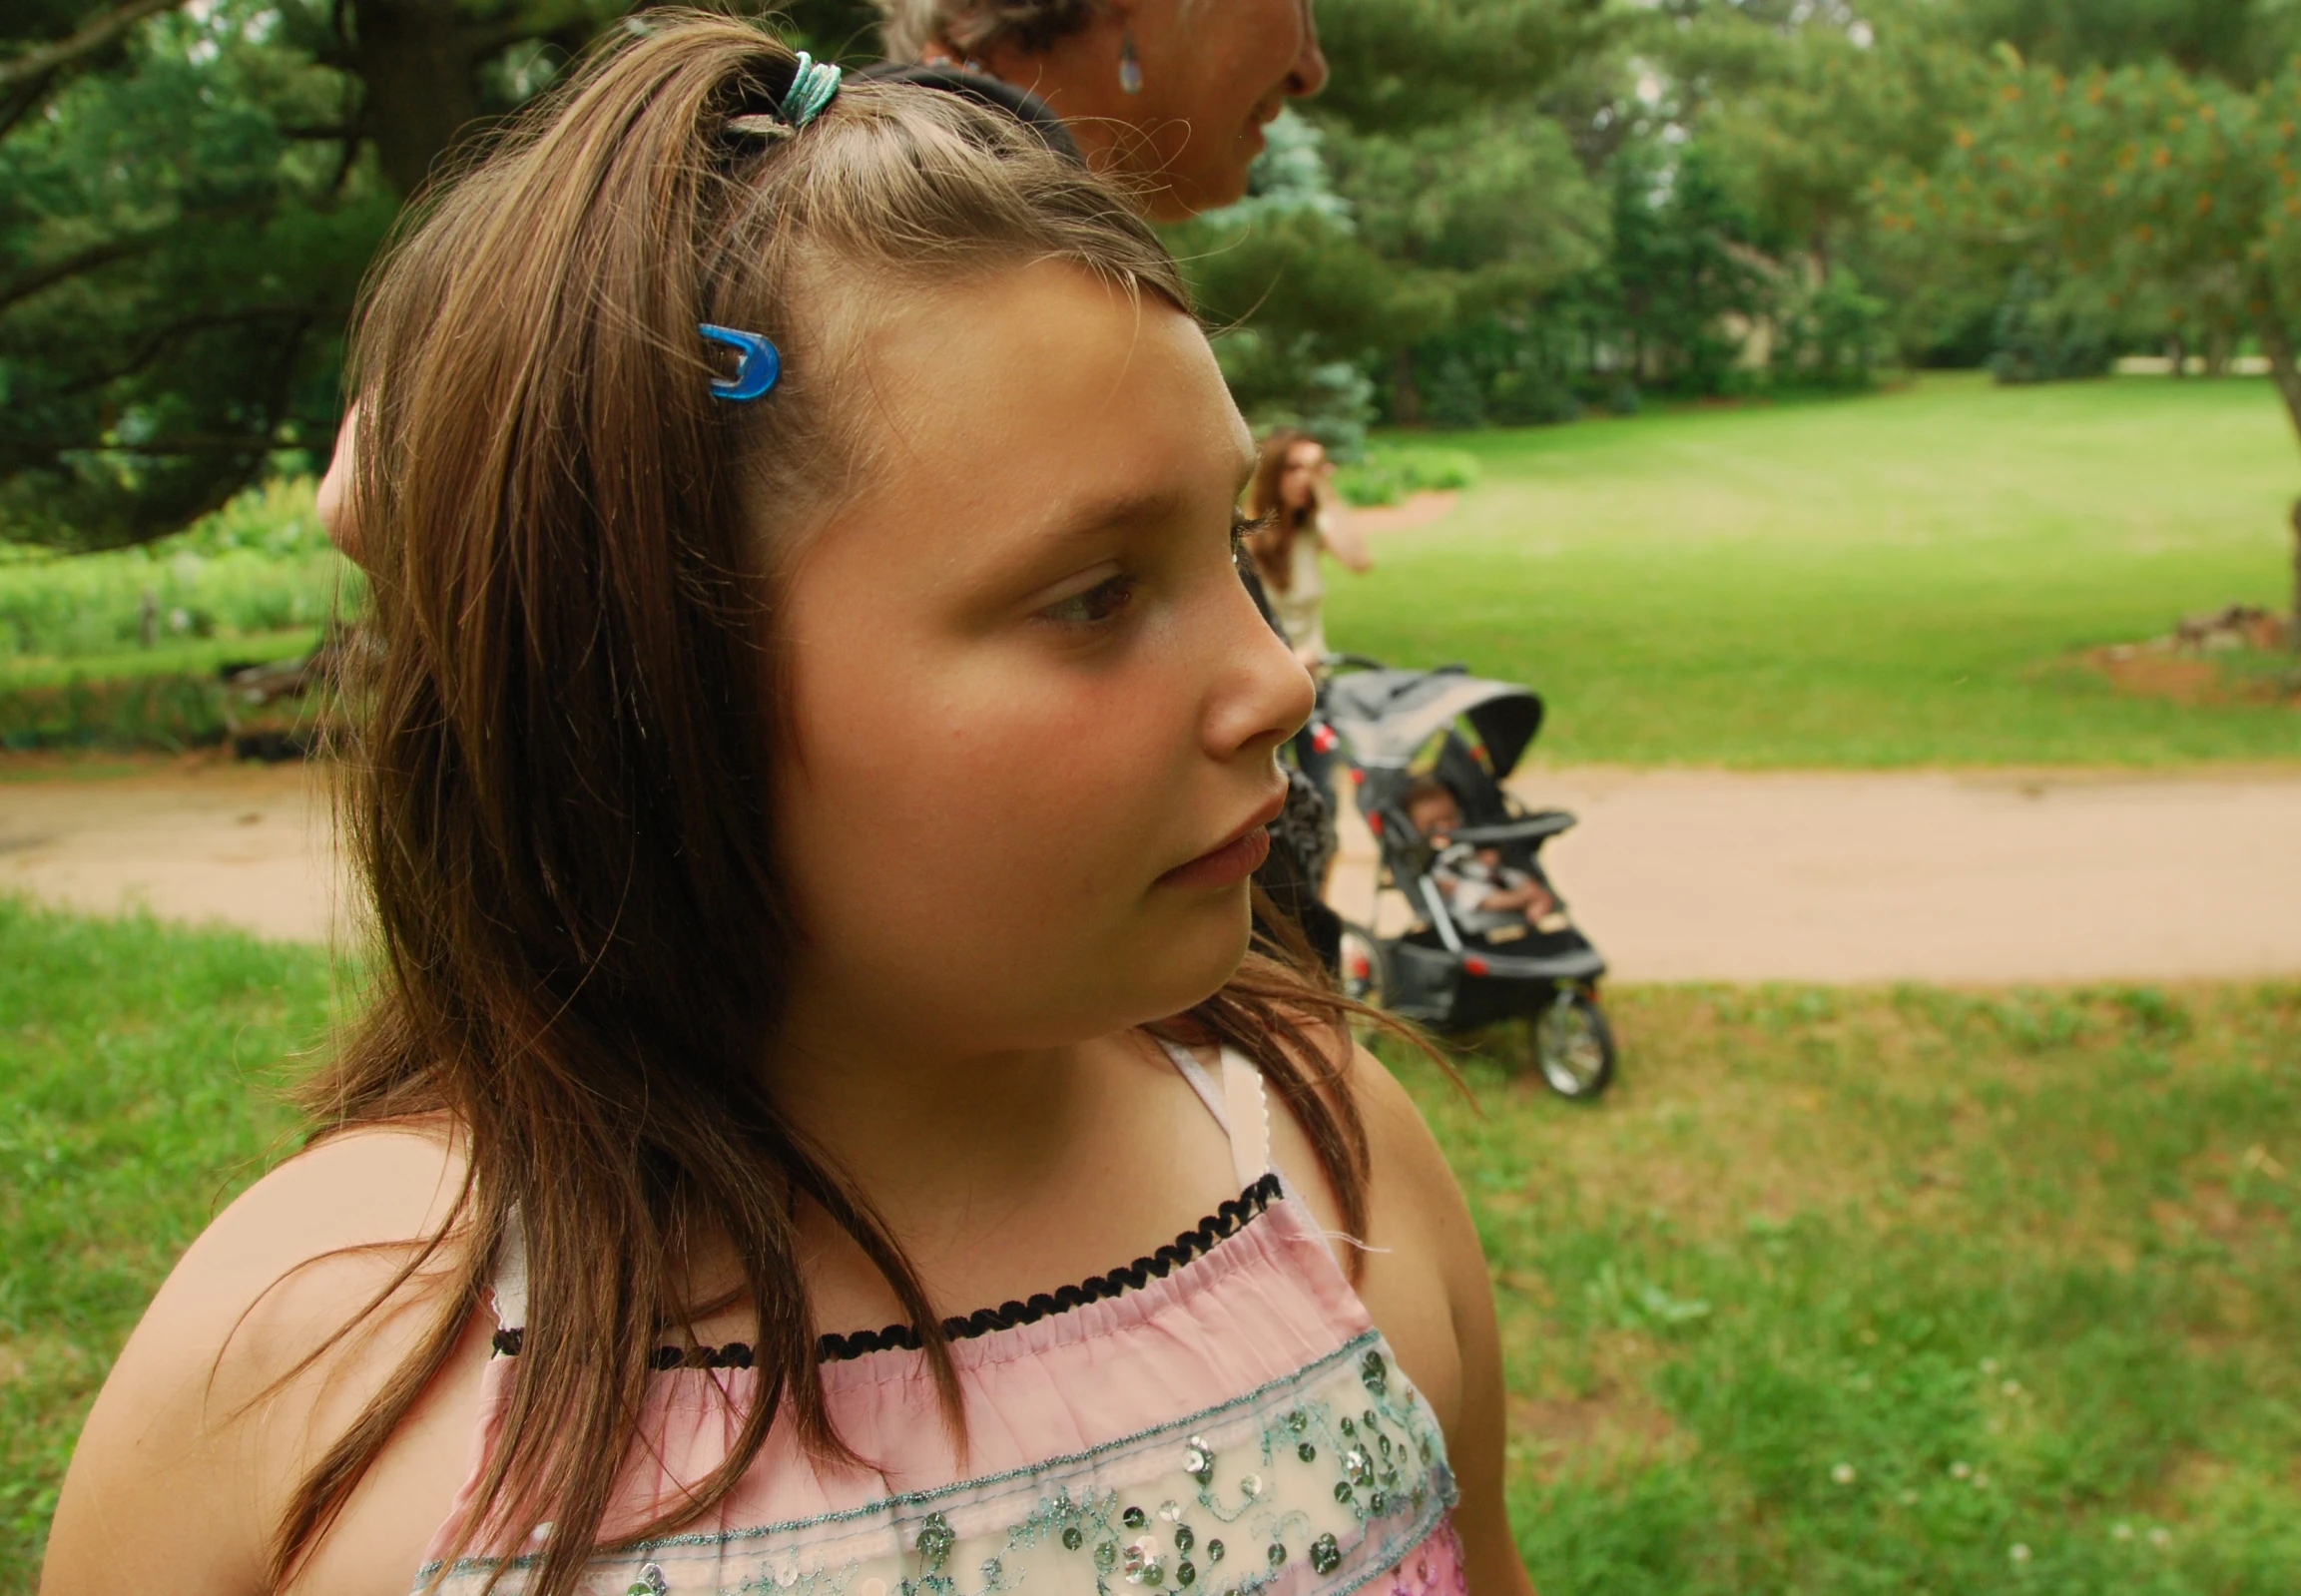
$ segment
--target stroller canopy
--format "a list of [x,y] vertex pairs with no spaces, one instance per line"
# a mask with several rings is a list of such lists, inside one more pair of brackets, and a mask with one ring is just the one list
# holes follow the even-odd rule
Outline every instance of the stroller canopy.
[[1333,676],[1326,686],[1324,704],[1327,721],[1349,741],[1356,764],[1404,769],[1415,755],[1458,718],[1466,718],[1486,750],[1496,782],[1509,776],[1537,734],[1543,717],[1542,700],[1525,687],[1468,677],[1457,669],[1424,672],[1382,669]]

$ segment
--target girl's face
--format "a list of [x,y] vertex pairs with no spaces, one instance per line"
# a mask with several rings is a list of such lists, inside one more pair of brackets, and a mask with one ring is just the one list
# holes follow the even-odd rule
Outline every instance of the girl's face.
[[1316,442],[1307,440],[1295,444],[1289,449],[1280,484],[1281,502],[1290,509],[1304,509],[1313,502],[1320,471],[1326,458],[1323,446]]
[[1253,607],[1232,563],[1233,509],[1253,448],[1205,340],[1189,317],[1147,295],[1138,302],[1071,267],[1041,264],[891,308],[875,325],[863,379],[878,444],[860,492],[822,529],[794,576],[787,607],[795,758],[778,827],[806,936],[793,1023],[851,1032],[859,1024],[931,1054],[1060,1044],[1177,1012],[1210,995],[1235,969],[1249,937],[1247,881],[1286,789],[1274,756],[1312,709],[1312,683]]

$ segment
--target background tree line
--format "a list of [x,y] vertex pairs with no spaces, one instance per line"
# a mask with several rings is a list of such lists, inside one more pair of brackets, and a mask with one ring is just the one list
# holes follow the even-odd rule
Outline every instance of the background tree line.
[[[1638,404],[1641,394],[1719,395],[1761,387],[1861,385],[1882,365],[1994,364],[2009,381],[2086,374],[2123,349],[2266,353],[2301,427],[2290,332],[2301,307],[2301,0],[1318,0],[1333,87],[1279,124],[1246,203],[1172,232],[1203,293],[1235,391],[1258,419],[1303,419],[1348,450],[1370,422],[1531,423]],[[16,0],[0,23],[0,538],[82,548],[138,542],[176,530],[268,472],[322,459],[337,415],[343,331],[359,278],[410,194],[637,8],[625,0]],[[800,0],[776,9],[800,44],[851,61],[876,48],[867,0]]]

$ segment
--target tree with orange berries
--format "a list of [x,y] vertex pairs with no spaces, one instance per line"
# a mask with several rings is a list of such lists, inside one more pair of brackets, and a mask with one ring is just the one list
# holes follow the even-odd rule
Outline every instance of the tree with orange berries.
[[2166,322],[2202,315],[2250,329],[2257,338],[2291,422],[2301,436],[2301,375],[2294,343],[2301,316],[2301,57],[2250,89],[2164,61],[2070,74],[2025,61],[2004,48],[1989,112],[1956,132],[1955,148],[1934,174],[1899,197],[1902,222],[2050,261],[2065,280],[2088,290],[2110,309],[2145,310]]

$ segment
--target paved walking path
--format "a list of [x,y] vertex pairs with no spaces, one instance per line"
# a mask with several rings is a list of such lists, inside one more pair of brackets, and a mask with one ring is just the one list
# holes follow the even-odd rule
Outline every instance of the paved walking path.
[[[2000,982],[2301,974],[2301,771],[2173,777],[2072,773],[2010,775],[1643,772],[1537,768],[1511,783],[1527,804],[1573,810],[1583,821],[1545,853],[1559,888],[1620,979]],[[1353,824],[1331,890],[1344,913],[1360,917],[1372,886],[1372,840]]]
[[277,938],[325,940],[336,923],[338,893],[325,784],[317,772],[300,766],[214,765],[93,781],[50,779],[0,782],[0,887],[99,913],[142,902],[164,917],[194,921],[225,920]]
[[[1576,810],[1583,825],[1551,845],[1553,875],[1621,980],[2001,981],[2301,976],[2301,770],[2170,777],[2075,773],[2009,775],[1636,772],[1587,769],[1533,770],[1512,784],[1527,802]],[[220,766],[93,781],[0,781],[0,887],[103,912],[140,900],[169,918],[228,920],[276,937],[325,938],[340,912],[322,782],[304,769]],[[1333,890],[1347,913],[1362,913],[1371,885],[1371,839],[1352,824]]]

